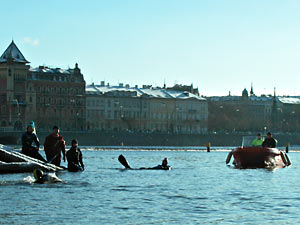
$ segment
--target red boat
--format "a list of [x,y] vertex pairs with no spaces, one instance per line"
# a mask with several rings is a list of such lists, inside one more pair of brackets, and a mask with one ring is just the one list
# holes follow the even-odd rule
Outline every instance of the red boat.
[[[233,154],[233,163],[236,168],[283,168],[288,166],[292,164],[291,163],[286,153],[276,148],[251,147],[239,147],[229,152],[229,153],[226,159],[226,164],[230,163],[230,161]],[[243,143],[244,145],[244,141],[243,139]]]
[[230,160],[233,154],[234,159],[233,163],[236,168],[283,168],[287,166],[291,165],[291,163],[288,157],[284,152],[279,150],[275,148],[250,147],[249,147],[239,147],[229,153],[226,160],[226,164],[230,163]]

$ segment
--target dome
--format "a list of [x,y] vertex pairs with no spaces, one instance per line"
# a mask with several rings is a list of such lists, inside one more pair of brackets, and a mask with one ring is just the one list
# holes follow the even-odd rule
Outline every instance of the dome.
[[249,96],[248,93],[247,89],[245,88],[242,93],[243,98],[244,97],[248,97]]

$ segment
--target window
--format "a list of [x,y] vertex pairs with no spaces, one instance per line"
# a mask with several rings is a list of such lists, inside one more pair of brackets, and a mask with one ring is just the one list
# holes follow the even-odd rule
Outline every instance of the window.
[[5,103],[6,101],[5,102],[6,98],[6,95],[4,94],[2,95],[1,96],[1,103]]

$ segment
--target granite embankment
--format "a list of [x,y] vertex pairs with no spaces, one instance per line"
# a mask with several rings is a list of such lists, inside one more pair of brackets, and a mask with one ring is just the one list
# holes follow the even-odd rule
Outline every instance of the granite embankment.
[[[122,132],[118,133],[114,132],[60,132],[69,146],[71,141],[74,138],[78,139],[80,145],[95,146],[118,146],[122,145],[127,146],[205,146],[209,142],[213,146],[237,146],[241,145],[242,137],[250,134],[203,134],[199,135],[185,134],[175,134],[153,133],[136,133]],[[276,134],[274,135],[278,142],[278,146],[284,146],[288,142],[293,146],[300,145],[300,134]],[[4,132],[0,134],[0,144],[21,144],[21,137],[23,132]],[[38,135],[41,143],[43,145],[45,138],[50,132],[38,132]]]

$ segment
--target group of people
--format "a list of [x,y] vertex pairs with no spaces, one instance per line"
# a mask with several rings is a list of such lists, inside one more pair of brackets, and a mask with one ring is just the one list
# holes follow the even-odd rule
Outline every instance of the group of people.
[[274,137],[273,139],[271,132],[268,132],[266,137],[267,138],[263,139],[260,133],[258,133],[256,139],[253,140],[251,144],[253,146],[257,146],[257,147],[259,146],[264,147],[275,148],[277,145],[277,141]]
[[63,138],[59,133],[60,131],[58,126],[54,126],[51,134],[46,137],[44,144],[44,149],[46,157],[46,161],[39,153],[40,144],[39,140],[35,131],[35,125],[33,121],[28,124],[26,132],[22,136],[22,153],[33,158],[35,158],[44,162],[50,163],[60,167],[61,160],[63,154],[63,161],[65,162],[67,157],[68,165],[68,170],[71,172],[75,172],[79,171],[84,170],[84,166],[82,158],[82,154],[78,146],[78,141],[74,138],[71,143],[71,148],[66,152],[65,148],[66,144],[65,140]]

